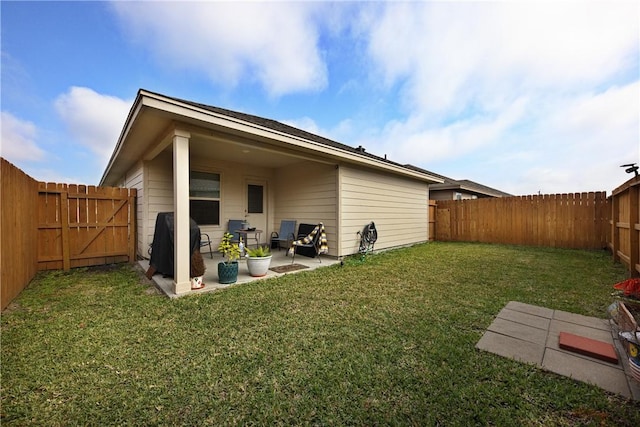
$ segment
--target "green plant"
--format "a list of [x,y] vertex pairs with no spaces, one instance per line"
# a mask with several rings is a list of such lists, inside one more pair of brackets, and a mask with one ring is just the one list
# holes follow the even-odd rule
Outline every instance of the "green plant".
[[259,246],[254,249],[248,248],[246,248],[247,255],[250,257],[257,257],[261,258],[270,256],[271,254],[270,250],[268,246]]
[[232,242],[233,235],[231,233],[225,232],[221,241],[217,249],[222,253],[226,260],[225,263],[230,264],[239,259],[241,254],[238,244]]

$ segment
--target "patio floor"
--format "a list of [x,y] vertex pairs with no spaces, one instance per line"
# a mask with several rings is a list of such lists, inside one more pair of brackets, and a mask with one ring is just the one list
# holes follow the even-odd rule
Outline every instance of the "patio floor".
[[[613,323],[607,320],[511,301],[501,311],[477,344],[477,348],[505,357],[536,365],[543,369],[584,382],[593,384],[607,391],[618,394],[630,399],[640,400],[640,383],[633,379],[630,372],[628,357],[617,335],[617,330]],[[611,344],[615,347],[618,358],[617,365],[573,352],[561,349],[558,344],[560,332],[566,332]]]
[[[151,279],[159,289],[166,295],[171,298],[181,296],[214,291],[245,283],[281,276],[285,274],[294,274],[299,272],[308,271],[340,263],[340,260],[332,257],[325,256],[321,256],[321,262],[316,258],[309,258],[298,254],[295,258],[295,264],[301,266],[302,268],[292,271],[281,273],[274,272],[270,269],[265,277],[253,277],[249,275],[245,260],[240,260],[239,264],[238,281],[232,284],[222,284],[218,283],[217,264],[224,259],[219,253],[213,252],[213,260],[208,253],[203,253],[202,256],[205,263],[206,270],[203,278],[204,288],[197,290],[193,290],[187,293],[180,295],[176,295],[173,291],[173,279],[157,273]],[[286,256],[286,249],[281,251],[275,250],[272,253],[272,260],[270,268],[285,266],[290,266],[292,263],[292,256]],[[149,260],[140,260],[139,265],[146,272],[149,265]]]

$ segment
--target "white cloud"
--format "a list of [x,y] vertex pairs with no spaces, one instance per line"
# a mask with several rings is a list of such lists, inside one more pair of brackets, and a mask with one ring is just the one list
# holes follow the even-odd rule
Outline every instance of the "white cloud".
[[79,175],[75,175],[79,171],[67,169],[65,170],[53,169],[49,167],[31,167],[29,168],[25,168],[25,172],[36,180],[45,182],[60,183],[66,183],[90,185],[94,185],[97,183],[89,178]]
[[430,114],[451,117],[466,113],[471,108],[484,111],[495,111],[525,92],[543,90],[575,91],[616,76],[621,68],[636,67],[638,43],[638,6],[634,3],[589,2],[585,3],[562,2],[512,3],[416,3],[389,3],[378,21],[371,24],[369,50],[374,63],[389,85],[399,83],[402,87],[407,111],[418,109]]
[[612,190],[628,179],[620,165],[640,161],[640,82],[635,82],[627,85],[613,87],[602,93],[581,94],[573,97],[561,97],[546,105],[536,104],[539,111],[537,116],[508,131],[497,146],[474,153],[477,161],[473,163],[464,158],[457,159],[460,163],[469,162],[467,171],[477,178],[481,176],[500,184],[505,191],[521,194],[591,191]]
[[313,13],[319,13],[327,6],[313,2],[290,3],[270,2],[258,3],[254,2],[113,2],[113,6],[125,29],[135,41],[151,51],[167,68],[194,70],[209,76],[216,83],[233,86],[241,82],[259,82],[272,97],[289,93],[322,90],[327,84],[327,70],[319,48],[319,32]]
[[2,157],[12,162],[33,161],[40,161],[44,160],[46,154],[44,150],[38,146],[36,141],[38,134],[37,128],[33,123],[19,119],[11,114],[3,111],[1,114],[1,144],[0,149]]
[[100,165],[104,166],[111,155],[127,116],[132,101],[127,101],[116,97],[100,94],[88,88],[80,87],[72,87],[68,92],[59,96],[54,103],[57,112],[64,122],[72,136],[78,144],[88,148],[100,157]]
[[374,71],[385,83],[388,93],[399,93],[401,113],[365,144],[373,144],[373,149],[392,153],[394,160],[411,163],[445,174],[455,170],[453,178],[470,179],[514,193],[589,191],[614,188],[627,178],[618,169],[619,164],[638,161],[640,134],[639,39],[638,4],[633,2],[587,3],[559,2],[386,3],[378,19],[369,19],[369,51]]
[[305,116],[300,118],[294,119],[281,120],[282,123],[298,128],[319,136],[339,142],[344,143],[353,139],[353,134],[354,130],[352,126],[352,121],[349,119],[342,120],[334,127],[330,129],[321,128],[314,119]]
[[591,189],[611,191],[627,179],[620,165],[627,163],[640,161],[640,82],[636,81],[627,85],[612,87],[602,93],[586,93],[558,102],[547,114],[548,120],[546,124],[539,124],[539,135],[538,150],[540,154],[538,162],[558,170],[568,170],[572,185],[584,191]]
[[501,140],[513,125],[522,119],[527,106],[527,100],[521,99],[516,101],[500,113],[493,116],[475,116],[456,121],[448,125],[437,127],[428,127],[421,118],[414,116],[403,122],[398,121],[390,122],[383,131],[378,142],[374,142],[374,146],[380,147],[395,160],[402,163],[415,163],[416,159],[427,159],[431,162],[457,158],[479,150],[485,149]]
[[[329,68],[345,78],[335,84],[339,96],[365,96],[362,109],[333,127],[320,117],[291,119],[288,124],[355,146],[364,145],[367,151],[446,174],[446,168],[470,175],[455,175],[516,193],[584,191],[613,188],[626,178],[618,169],[619,164],[638,160],[639,125],[638,46],[638,4],[629,2],[406,2],[368,3],[355,6],[342,3],[327,5],[315,2],[268,2],[248,3],[206,2],[168,3],[116,2],[112,6],[130,37],[154,55],[165,68],[204,74],[223,87],[261,85],[270,96],[327,89]],[[340,68],[341,64],[325,65],[325,59],[346,57],[345,51],[357,59],[350,66],[369,72],[370,81]],[[368,64],[359,48],[367,46]],[[367,92],[354,90],[368,84]],[[361,125],[369,118],[371,125]]]
[[295,119],[282,120],[282,124],[283,123],[296,128],[301,129],[316,135],[324,136],[323,132],[315,121],[309,117],[302,117]]
[[623,86],[613,86],[602,93],[585,93],[573,98],[559,109],[551,119],[550,124],[560,136],[570,132],[579,137],[579,143],[583,144],[587,141],[591,145],[606,146],[610,149],[621,148],[631,139],[638,141],[638,122],[640,115],[640,80]]

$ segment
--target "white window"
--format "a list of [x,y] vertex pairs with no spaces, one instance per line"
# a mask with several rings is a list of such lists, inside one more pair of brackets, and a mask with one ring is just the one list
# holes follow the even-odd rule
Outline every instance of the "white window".
[[199,225],[220,225],[220,175],[215,173],[191,171],[189,188],[190,198],[190,217]]

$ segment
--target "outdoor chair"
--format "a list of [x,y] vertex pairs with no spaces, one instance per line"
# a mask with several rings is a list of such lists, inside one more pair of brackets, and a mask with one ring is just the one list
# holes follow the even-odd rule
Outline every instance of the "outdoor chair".
[[291,248],[289,249],[289,253],[292,253],[292,263],[294,263],[296,254],[311,257],[318,257],[320,264],[322,259],[318,255],[328,252],[327,240],[323,223],[319,223],[316,225],[304,224],[300,224],[296,241],[292,242]]
[[243,228],[243,226],[244,220],[238,220],[230,219],[228,222],[228,232],[233,235],[232,239],[231,240],[232,243],[239,243],[240,239],[240,235],[235,231]]
[[213,254],[210,237],[207,233],[201,233],[200,248],[202,248],[208,246],[209,248],[209,253],[212,260],[213,258]]
[[291,244],[296,238],[295,234],[296,222],[295,220],[282,220],[280,226],[279,232],[275,232],[275,231],[271,233],[271,248],[273,249],[277,246],[279,250],[283,247],[282,245],[284,242],[286,250],[290,248]]

